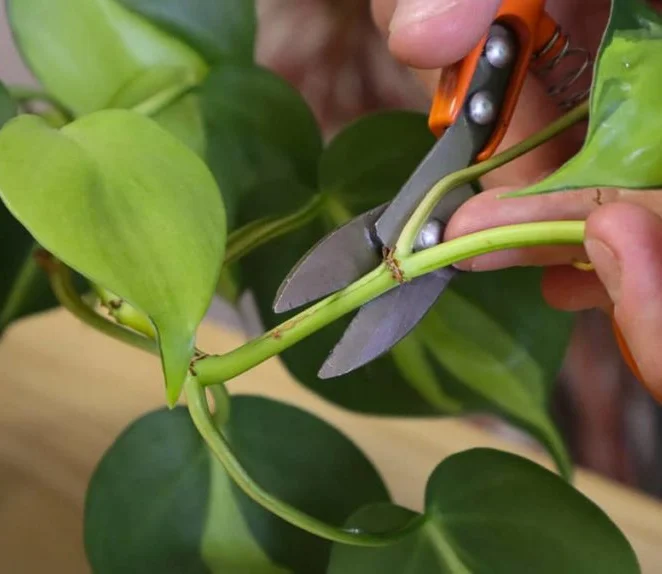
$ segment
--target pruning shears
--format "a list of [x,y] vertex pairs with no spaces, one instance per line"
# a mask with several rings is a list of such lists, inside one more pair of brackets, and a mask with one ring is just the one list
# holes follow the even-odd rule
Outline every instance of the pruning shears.
[[[569,52],[569,40],[545,10],[545,0],[504,0],[488,32],[464,59],[443,70],[429,114],[429,129],[439,139],[392,201],[361,214],[322,239],[291,270],[281,285],[274,303],[276,313],[288,311],[321,298],[349,285],[382,263],[384,254],[392,251],[405,225],[422,199],[435,183],[449,174],[491,157],[502,141],[512,117],[528,72],[550,69]],[[360,309],[320,370],[319,378],[328,378],[348,373],[379,357],[393,347],[413,329],[437,300],[458,271],[452,267],[446,267],[403,283],[366,304]],[[418,236],[415,248],[421,250],[441,243],[446,225],[457,209],[475,193],[471,185],[463,185],[446,194],[438,203]],[[636,373],[636,366],[620,336],[622,354]],[[588,94],[588,90],[570,101],[575,104]],[[567,78],[563,90],[576,79],[577,75]]]

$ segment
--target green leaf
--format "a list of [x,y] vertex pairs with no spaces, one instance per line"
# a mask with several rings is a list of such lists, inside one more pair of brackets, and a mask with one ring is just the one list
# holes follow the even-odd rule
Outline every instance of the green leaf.
[[320,161],[319,170],[320,189],[344,209],[350,217],[392,199],[436,141],[427,126],[427,118],[422,114],[404,111],[394,111],[368,115],[350,124],[333,139],[325,150]]
[[[342,525],[357,509],[366,504],[389,501],[388,493],[376,469],[349,439],[323,421],[295,407],[258,397],[233,397],[230,417],[227,427],[227,435],[242,464],[256,481],[281,499],[311,515],[332,524]],[[297,572],[312,574],[325,572],[331,547],[330,543],[290,525],[238,493],[238,500],[251,530],[272,560]]]
[[590,187],[655,188],[662,186],[662,117],[659,112],[660,92],[662,88],[662,16],[641,0],[613,0],[610,21],[602,43],[594,77],[590,106],[590,123],[585,143],[581,151],[552,175],[538,183],[512,195],[531,195],[566,189]]
[[[629,543],[613,522],[596,505],[567,483],[537,464],[515,455],[487,449],[475,449],[451,456],[440,464],[429,479],[426,491],[426,520],[417,531],[402,541],[389,547],[373,549],[334,545],[328,574],[410,573],[469,574],[546,574],[599,572],[603,574],[635,574],[641,572],[636,557]],[[377,531],[397,528],[409,521],[410,515],[402,509],[382,505],[362,509],[349,522],[350,526]]]
[[[553,456],[564,475],[570,476],[571,463],[563,441],[550,416],[548,400],[557,374],[563,361],[574,323],[573,314],[555,312],[544,303],[539,287],[542,271],[538,269],[513,269],[491,273],[461,276],[441,298],[410,337],[419,344],[428,362],[421,362],[436,375],[446,395],[461,405],[462,412],[489,412],[505,418],[536,436]],[[403,372],[405,377],[417,370]]]
[[322,147],[320,130],[312,113],[298,92],[283,80],[267,70],[254,66],[226,63],[211,72],[201,90],[201,99],[208,137],[207,161],[223,192],[228,214],[229,229],[233,229],[237,206],[247,192],[261,183],[282,179],[289,179],[315,187],[317,164]]
[[[85,543],[87,554],[95,573],[138,572],[210,572],[238,574],[285,574],[289,572],[324,573],[331,544],[291,527],[258,506],[237,488],[207,448],[182,406],[171,411],[161,410],[144,416],[121,434],[106,453],[94,473],[87,492],[85,510]],[[322,421],[296,408],[259,397],[236,396],[231,399],[227,433],[241,461],[264,488],[322,519],[342,524],[362,505],[388,500],[385,488],[374,468],[348,439]]]
[[208,67],[198,54],[188,46],[122,6],[115,0],[6,0],[12,30],[24,60],[47,90],[79,116],[105,107],[117,91],[151,67],[160,66],[180,67],[191,71],[197,79],[202,79]]
[[107,288],[149,316],[157,331],[166,381],[168,404],[173,405],[179,396],[193,353],[195,333],[210,304],[218,278],[224,253],[225,223],[222,200],[211,174],[201,159],[154,122],[136,113],[122,110],[108,110],[95,113],[78,120],[57,132],[36,116],[23,116],[11,121],[0,133],[0,196],[13,214],[47,250],[87,278]]
[[132,424],[118,437],[95,469],[86,494],[84,532],[87,557],[96,574],[114,574],[118,572],[158,572],[164,574],[227,572],[242,574],[282,574],[286,572],[271,563],[252,537],[231,492],[230,480],[218,462],[211,456],[183,406],[172,410],[161,410],[148,414]]
[[124,6],[150,20],[167,32],[174,35],[195,49],[213,64],[225,59],[241,60],[249,64],[253,59],[257,20],[254,0],[151,0],[119,0]]
[[[280,356],[292,375],[301,383],[323,397],[346,408],[364,413],[408,416],[457,415],[470,412],[489,412],[504,416],[535,434],[552,450],[562,468],[567,469],[567,454],[547,414],[547,400],[563,359],[572,328],[573,316],[551,310],[541,297],[539,270],[516,270],[460,276],[442,298],[424,323],[388,354],[347,375],[321,382],[316,373],[348,324],[351,317],[345,317],[286,351]],[[361,118],[336,136],[321,156],[319,172],[319,189],[297,185],[286,180],[262,185],[248,194],[242,208],[240,221],[298,210],[319,192],[326,198],[319,217],[302,228],[256,250],[241,262],[243,278],[255,297],[265,328],[272,328],[293,316],[295,312],[277,315],[272,312],[273,297],[284,277],[304,253],[329,231],[348,218],[393,197],[434,143],[425,115],[408,112],[387,112]],[[478,350],[484,361],[477,363],[471,354]]]

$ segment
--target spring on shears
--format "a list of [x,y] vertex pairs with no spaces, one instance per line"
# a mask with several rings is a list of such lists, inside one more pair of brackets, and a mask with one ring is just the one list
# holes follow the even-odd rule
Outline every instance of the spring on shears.
[[[578,61],[577,66],[569,69],[557,80],[553,86],[548,87],[548,94],[555,99],[564,94],[581,79],[586,72],[591,72],[592,66],[592,60],[590,52],[583,48],[573,47],[569,37],[563,34],[561,27],[557,25],[549,41],[534,54],[533,61],[536,75],[541,79],[548,82],[553,72],[561,65],[574,57]],[[567,110],[580,103],[587,98],[590,93],[590,81],[588,87],[572,94],[560,100],[558,104],[561,109]],[[536,67],[536,61],[540,63]]]

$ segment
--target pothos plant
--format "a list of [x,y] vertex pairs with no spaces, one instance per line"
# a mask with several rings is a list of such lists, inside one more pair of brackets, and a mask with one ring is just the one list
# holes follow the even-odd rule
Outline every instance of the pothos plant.
[[[325,142],[310,110],[294,88],[254,62],[255,6],[247,0],[6,0],[16,44],[44,90],[9,87],[1,91],[0,171],[1,227],[0,327],[60,304],[95,329],[161,357],[167,405],[133,422],[104,454],[88,487],[85,512],[85,549],[94,572],[362,573],[375,572],[627,573],[640,571],[631,546],[606,515],[572,486],[571,461],[549,411],[549,398],[571,333],[573,316],[549,309],[539,295],[539,270],[521,269],[460,276],[412,334],[385,356],[355,372],[331,381],[319,381],[316,372],[356,308],[397,285],[384,265],[369,277],[295,315],[275,316],[270,309],[275,292],[289,269],[323,235],[356,214],[391,199],[434,142],[422,114],[405,110],[372,114],[356,121]],[[596,63],[591,100],[527,141],[438,182],[410,222],[407,232],[415,234],[436,201],[453,186],[474,181],[589,116],[589,129],[583,149],[555,174],[521,193],[540,193],[593,185],[644,188],[662,185],[659,84],[662,73],[662,19],[640,0],[616,0]],[[224,383],[277,354],[297,382],[338,406],[371,416],[441,417],[488,411],[537,438],[557,463],[558,474],[506,452],[478,448],[443,459],[428,479],[424,510],[396,506],[373,464],[345,435],[311,414],[274,400],[226,392]],[[402,273],[409,279],[476,254],[518,246],[582,242],[583,222],[528,223],[471,234],[418,253],[400,252]],[[232,352],[212,357],[196,346],[196,332],[215,295],[233,304],[244,291],[254,296],[265,332]]]

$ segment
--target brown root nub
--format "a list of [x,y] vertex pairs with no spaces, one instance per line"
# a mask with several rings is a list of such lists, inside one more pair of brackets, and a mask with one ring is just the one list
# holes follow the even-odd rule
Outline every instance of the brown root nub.
[[400,284],[404,283],[407,281],[400,267],[400,263],[398,259],[394,256],[394,250],[387,247],[383,247],[382,252],[383,258],[392,278]]
[[38,248],[33,252],[33,256],[38,265],[45,271],[48,273],[53,272],[57,266],[57,262],[53,258],[50,252],[42,248]]

